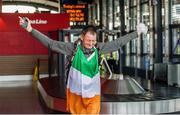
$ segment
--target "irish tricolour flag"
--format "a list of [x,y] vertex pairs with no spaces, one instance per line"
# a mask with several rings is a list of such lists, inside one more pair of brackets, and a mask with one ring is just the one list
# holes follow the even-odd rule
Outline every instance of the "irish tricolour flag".
[[82,114],[94,113],[92,114],[99,113],[100,109],[100,78],[98,62],[98,52],[96,48],[94,48],[94,52],[88,57],[86,57],[81,49],[81,47],[79,44],[77,47],[77,51],[73,59],[69,74],[67,88],[67,110],[71,112],[72,113],[79,114],[84,113]]

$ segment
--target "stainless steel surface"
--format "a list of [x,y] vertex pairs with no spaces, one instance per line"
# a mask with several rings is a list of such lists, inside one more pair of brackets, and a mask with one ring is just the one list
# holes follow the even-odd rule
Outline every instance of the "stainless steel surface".
[[[180,89],[175,87],[167,87],[164,85],[159,83],[157,84],[152,84],[152,93],[147,92],[144,94],[132,94],[124,95],[114,94],[116,92],[111,92],[112,94],[105,94],[102,90],[101,101],[101,114],[152,114],[169,113],[176,112],[180,111]],[[52,83],[50,87],[47,87],[47,81],[51,81],[52,82],[54,80],[45,79],[40,82],[38,84],[38,88],[47,106],[52,109],[57,110],[61,112],[66,112],[66,99],[62,97],[61,98],[62,92],[59,92],[60,96],[59,98],[57,94],[59,89],[58,87],[56,91],[55,90],[51,90],[56,94],[56,97],[51,94],[49,94],[50,92],[49,91],[52,87],[57,86],[57,79],[54,79],[55,82]],[[133,81],[133,79],[129,79],[127,76],[126,80],[129,82]],[[110,86],[112,91],[114,84],[110,84],[113,86]],[[118,80],[114,80],[114,82],[110,82],[112,83],[116,83],[115,81],[120,81]],[[136,80],[139,81],[137,82],[142,84],[142,81]],[[45,83],[44,85],[40,84],[44,82],[41,82],[44,81]],[[105,82],[102,86],[102,89],[105,85]],[[145,81],[146,86],[147,85],[147,81]],[[118,84],[122,82],[117,82]],[[131,85],[131,83],[128,84]],[[145,87],[144,84],[143,87]],[[57,106],[54,105],[59,105]]]
[[171,99],[169,100],[163,100],[151,101],[135,102],[102,102],[101,107],[101,113],[104,114],[152,114],[165,113],[169,113],[177,111],[180,111],[179,103],[180,99]]
[[144,94],[145,92],[145,91],[133,78],[126,76],[122,79],[107,79],[105,83],[103,84],[102,89],[102,93],[105,94],[112,94],[116,95],[123,94]]
[[168,64],[168,85],[172,85],[180,87],[180,70],[179,72],[180,68],[180,64]]
[[154,63],[154,80],[157,79],[165,81],[167,81],[167,63]]

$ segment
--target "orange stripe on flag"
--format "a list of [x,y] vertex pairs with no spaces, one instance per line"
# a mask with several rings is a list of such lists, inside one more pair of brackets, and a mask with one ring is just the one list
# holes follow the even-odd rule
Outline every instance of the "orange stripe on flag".
[[73,93],[72,94],[68,88],[67,91],[67,111],[69,111],[73,114],[99,114],[100,110],[100,95],[97,95],[91,98],[83,98],[79,95],[77,95]]

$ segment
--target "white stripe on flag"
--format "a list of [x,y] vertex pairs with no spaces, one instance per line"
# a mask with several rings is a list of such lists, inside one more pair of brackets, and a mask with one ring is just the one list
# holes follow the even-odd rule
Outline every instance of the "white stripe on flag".
[[90,55],[87,59],[88,62],[94,55],[95,57],[95,51],[94,53]]
[[100,95],[100,74],[98,73],[92,78],[89,77],[82,74],[81,73],[81,72],[72,67],[71,67],[69,75],[70,75],[68,81],[67,88],[69,88],[71,92],[77,94],[77,95],[81,95],[83,97],[90,98],[95,96],[96,95]]

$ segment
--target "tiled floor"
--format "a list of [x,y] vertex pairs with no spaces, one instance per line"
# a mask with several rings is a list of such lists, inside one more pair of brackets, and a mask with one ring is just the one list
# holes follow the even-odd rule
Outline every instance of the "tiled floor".
[[4,113],[5,114],[13,114],[42,114],[46,113],[46,109],[45,111],[44,109],[41,102],[40,101],[36,87],[36,84],[31,81],[1,81],[0,84],[0,114]]

